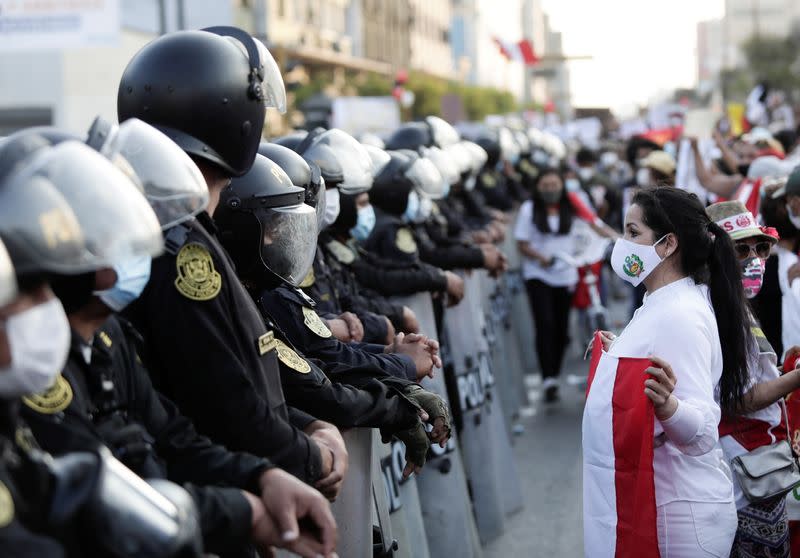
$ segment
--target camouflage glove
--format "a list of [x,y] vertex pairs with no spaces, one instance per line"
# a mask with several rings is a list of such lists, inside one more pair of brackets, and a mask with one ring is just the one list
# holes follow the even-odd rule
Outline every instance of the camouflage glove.
[[433,426],[433,430],[429,434],[430,438],[433,443],[439,443],[441,447],[444,447],[451,434],[451,423],[449,410],[445,402],[441,397],[434,393],[427,391],[418,385],[414,384],[404,387],[403,394],[428,415],[427,421]]
[[403,478],[406,478],[413,472],[419,473],[426,462],[427,453],[430,447],[430,442],[424,425],[421,421],[417,421],[416,425],[410,428],[399,431],[394,434],[397,438],[405,444],[406,450],[405,456],[406,460],[406,464],[403,473]]

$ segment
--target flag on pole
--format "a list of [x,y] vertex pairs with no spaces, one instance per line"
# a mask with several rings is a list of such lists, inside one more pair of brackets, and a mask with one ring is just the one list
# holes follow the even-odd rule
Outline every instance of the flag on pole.
[[594,337],[586,405],[583,418],[583,469],[584,541],[586,555],[595,558],[659,558],[653,462],[654,440],[654,408],[644,392],[645,371],[652,363],[646,358],[615,358],[604,351],[599,332]]
[[760,194],[762,183],[762,179],[760,178],[753,181],[754,180],[747,179],[743,181],[734,194],[734,199],[742,202],[753,215],[758,215],[760,207]]
[[532,66],[537,64],[541,59],[536,55],[531,41],[526,39],[515,42],[508,41],[494,36],[493,40],[498,47],[502,55],[510,61],[520,62],[527,66]]

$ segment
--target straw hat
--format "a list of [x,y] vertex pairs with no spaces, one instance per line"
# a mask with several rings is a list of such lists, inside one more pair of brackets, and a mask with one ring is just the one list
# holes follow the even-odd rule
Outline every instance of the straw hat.
[[778,240],[777,233],[769,234],[774,231],[759,226],[755,218],[742,202],[735,200],[711,204],[706,210],[708,217],[729,234],[733,240],[737,240],[754,237],[763,239],[774,243]]

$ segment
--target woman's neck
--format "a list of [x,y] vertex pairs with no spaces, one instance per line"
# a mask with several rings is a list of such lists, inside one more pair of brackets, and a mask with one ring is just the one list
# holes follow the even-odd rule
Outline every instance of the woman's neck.
[[[672,266],[660,266],[643,281],[643,282],[648,293],[651,294],[661,288],[679,280],[686,278],[686,274],[676,269]],[[664,269],[658,269],[662,267]]]

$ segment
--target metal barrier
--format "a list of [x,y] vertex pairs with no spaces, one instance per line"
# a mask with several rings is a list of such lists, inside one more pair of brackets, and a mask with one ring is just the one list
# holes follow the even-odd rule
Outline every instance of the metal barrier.
[[[422,472],[417,478],[417,487],[427,534],[427,544],[433,557],[450,555],[468,558],[482,556],[478,533],[472,511],[461,452],[456,442],[455,433],[446,448],[434,447],[429,455],[429,460]],[[419,293],[413,296],[398,298],[397,302],[406,306],[415,312],[423,333],[433,337],[438,336],[430,293]],[[422,386],[446,399],[450,405],[443,371],[438,371],[433,379],[426,378],[421,382]]]
[[373,430],[366,428],[353,428],[342,433],[349,456],[349,464],[348,475],[336,500],[331,506],[339,528],[339,536],[337,548],[338,555],[356,558],[372,558],[373,553],[372,542],[372,511],[373,505],[372,482],[373,448]]

